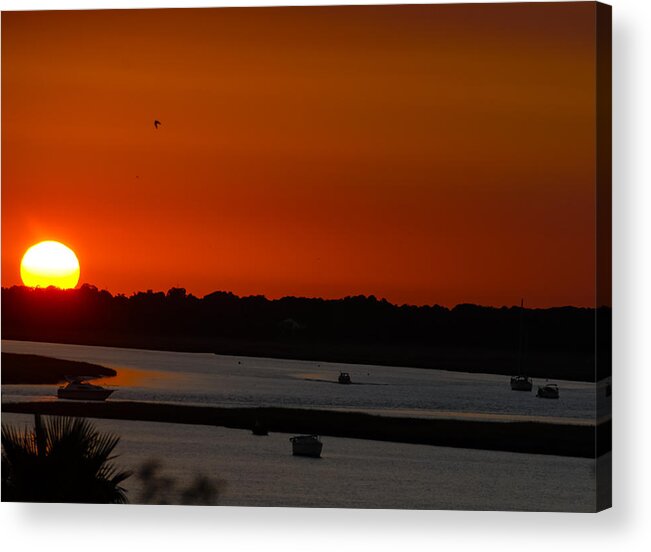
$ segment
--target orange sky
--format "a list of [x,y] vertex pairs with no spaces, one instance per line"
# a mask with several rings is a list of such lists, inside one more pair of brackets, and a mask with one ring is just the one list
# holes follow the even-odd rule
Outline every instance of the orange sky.
[[594,305],[595,225],[595,5],[591,3],[256,9],[211,9],[2,13],[2,286],[20,284],[19,261],[28,246],[45,239],[60,240],[75,250],[81,263],[81,280],[116,293],[181,286],[199,297],[217,289],[249,294],[337,297],[369,293],[400,303],[513,305],[523,297],[529,306]]

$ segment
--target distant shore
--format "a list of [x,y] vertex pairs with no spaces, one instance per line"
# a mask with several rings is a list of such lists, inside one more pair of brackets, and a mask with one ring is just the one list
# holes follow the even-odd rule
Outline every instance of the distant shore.
[[530,422],[473,421],[450,419],[428,419],[382,416],[353,412],[268,407],[252,408],[224,408],[122,401],[92,402],[59,402],[2,403],[2,412],[52,415],[221,426],[240,429],[252,429],[256,423],[273,432],[317,434],[327,436],[365,439],[440,446],[591,458],[602,455],[610,450],[611,420],[594,426]]
[[[45,337],[22,334],[4,333],[3,339],[11,340],[163,351],[194,353],[211,353],[229,356],[238,356],[364,365],[373,365],[444,370],[454,372],[483,373],[510,376],[517,372],[517,361],[513,351],[487,348],[425,347],[407,343],[402,344],[380,343],[331,343],[318,341],[284,340],[250,340],[239,338],[193,338],[185,336],[177,336],[173,338],[132,336],[120,334],[107,334],[54,332]],[[596,376],[593,356],[568,351],[562,352],[532,352],[528,353],[526,360],[526,374],[534,378],[594,382]]]
[[348,296],[336,299],[290,296],[274,299],[259,295],[241,297],[229,291],[216,291],[201,298],[188,294],[185,288],[171,288],[167,292],[139,291],[126,298],[84,283],[79,289],[31,288],[20,285],[2,289],[2,339],[169,351],[214,353],[226,355],[431,369],[476,373],[514,375],[520,371],[534,378],[593,382],[611,375],[611,308],[563,306],[542,308],[496,307],[460,303],[452,308],[437,305],[398,305],[371,295]]
[[1,353],[1,376],[2,384],[27,384],[36,385],[57,384],[65,381],[65,376],[86,376],[109,377],[118,374],[115,370],[91,363],[66,360],[30,354]]

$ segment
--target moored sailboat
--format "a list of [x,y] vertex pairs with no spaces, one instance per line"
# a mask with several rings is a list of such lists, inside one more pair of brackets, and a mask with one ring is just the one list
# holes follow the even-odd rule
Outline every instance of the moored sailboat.
[[546,384],[543,386],[538,386],[537,397],[541,398],[558,399],[559,397],[559,388],[557,384]]
[[529,376],[524,374],[522,369],[524,348],[523,318],[524,314],[523,299],[521,299],[520,325],[519,349],[518,366],[518,374],[510,378],[511,390],[531,392],[533,387],[533,382]]
[[519,391],[532,391],[533,383],[532,379],[525,375],[511,376],[511,389]]

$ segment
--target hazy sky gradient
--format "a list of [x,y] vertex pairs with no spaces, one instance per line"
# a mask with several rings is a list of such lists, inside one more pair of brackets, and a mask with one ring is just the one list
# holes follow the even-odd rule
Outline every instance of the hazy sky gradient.
[[488,305],[517,304],[522,296],[529,306],[595,305],[595,5],[591,3],[220,9],[2,13],[2,286],[20,284],[19,261],[27,247],[46,238],[62,241],[78,252],[82,280],[115,293],[182,286],[198,296],[219,289],[249,294],[337,297],[363,293],[414,304],[475,302]]

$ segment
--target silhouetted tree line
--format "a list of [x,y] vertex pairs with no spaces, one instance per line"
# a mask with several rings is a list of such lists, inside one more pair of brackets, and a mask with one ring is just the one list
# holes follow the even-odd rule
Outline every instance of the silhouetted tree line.
[[[172,288],[167,293],[150,291],[136,293],[131,296],[115,295],[86,284],[77,289],[67,290],[30,288],[19,286],[2,289],[2,334],[5,339],[57,340],[59,336],[79,335],[78,343],[115,344],[115,336],[128,336],[123,345],[149,347],[148,339],[155,348],[176,348],[188,350],[211,350],[211,339],[222,343],[230,339],[284,343],[315,343],[341,346],[358,343],[403,347],[408,354],[410,346],[418,350],[430,348],[480,348],[505,350],[518,354],[522,315],[525,347],[528,353],[556,351],[580,354],[594,365],[596,315],[604,338],[600,345],[605,353],[610,350],[610,309],[563,307],[543,309],[497,308],[463,304],[453,307],[396,305],[372,296],[355,296],[332,300],[292,297],[270,300],[260,295],[240,297],[229,292],[217,291],[199,299],[182,288]],[[161,342],[167,343],[170,347],[160,347]],[[423,365],[417,361],[404,364]]]

